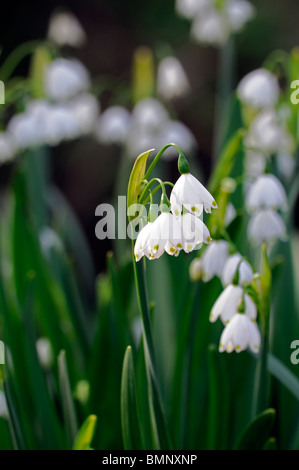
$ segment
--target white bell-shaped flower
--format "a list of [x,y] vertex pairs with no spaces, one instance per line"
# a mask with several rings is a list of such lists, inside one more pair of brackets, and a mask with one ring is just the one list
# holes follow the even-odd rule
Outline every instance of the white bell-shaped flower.
[[216,46],[223,46],[227,41],[229,37],[230,33],[230,27],[227,18],[219,11],[212,8],[204,10],[203,14],[197,15],[194,20],[191,27],[191,35],[195,41],[204,44]]
[[235,350],[238,353],[245,350],[249,348],[255,353],[259,352],[261,341],[261,336],[256,322],[251,320],[247,315],[239,313],[235,313],[232,318],[229,322],[225,327],[221,336],[220,340],[219,351],[222,352],[226,351],[226,352],[230,353]]
[[254,273],[252,268],[248,261],[242,258],[242,257],[239,253],[235,253],[227,259],[222,272],[221,278],[223,286],[226,286],[232,283],[238,269],[238,281],[239,285],[243,285],[252,281]]
[[217,204],[213,197],[205,187],[192,175],[190,173],[186,174],[182,174],[173,187],[170,197],[170,201],[173,214],[178,217],[181,213],[183,206],[193,214],[198,215],[202,214],[202,207],[208,213],[210,213],[212,208],[217,208]]
[[7,126],[7,131],[11,136],[15,145],[18,149],[30,148],[42,144],[44,141],[44,131],[46,118],[47,118],[50,106],[46,101],[41,100],[37,100],[30,103],[27,107],[26,111],[22,113],[14,115],[10,120]]
[[248,192],[246,200],[246,206],[247,210],[251,212],[262,209],[281,209],[286,210],[287,206],[287,198],[286,193],[282,184],[274,175],[270,174],[266,174],[261,176],[253,183]]
[[104,111],[97,120],[95,124],[95,134],[100,143],[107,144],[114,144],[123,145],[127,140],[130,127],[131,123],[131,115],[129,111],[123,107],[119,106],[111,106]]
[[241,80],[237,88],[237,92],[241,100],[248,105],[257,108],[262,108],[273,107],[277,103],[279,96],[279,86],[276,77],[266,69],[260,68],[249,73]]
[[92,95],[88,93],[83,93],[77,96],[76,96],[67,103],[67,108],[71,111],[77,122],[80,130],[82,134],[86,134],[92,131],[94,127],[94,124],[98,116],[100,111],[100,107],[98,102],[96,98]]
[[157,77],[157,90],[159,95],[166,100],[170,100],[184,96],[190,89],[190,85],[185,71],[179,60],[175,57],[169,56],[162,59],[158,66]]
[[225,264],[228,258],[229,254],[229,245],[226,241],[222,240],[216,241],[215,240],[206,248],[201,258],[201,262],[202,280],[206,282],[210,280],[215,276],[221,277],[222,272]]
[[282,218],[278,213],[271,209],[265,209],[267,210],[262,210],[253,215],[249,222],[248,227],[248,238],[256,243],[260,243],[270,241],[275,241],[276,239],[280,239],[284,241],[287,239],[287,232],[285,224]]
[[255,9],[253,5],[249,1],[245,0],[227,0],[224,5],[225,12],[228,18],[231,28],[233,32],[237,32],[241,30],[247,22],[253,18],[255,14]]
[[80,62],[78,60],[72,59],[57,58],[51,62],[45,71],[44,81],[45,87],[45,91],[48,97],[56,101],[66,101],[78,94],[87,90],[90,85],[90,80],[89,73],[85,66]]
[[214,322],[220,317],[223,323],[226,324],[229,322],[237,311],[244,297],[245,311],[245,315],[252,320],[256,319],[257,315],[257,310],[255,304],[249,295],[246,293],[244,293],[242,286],[229,284],[223,291],[217,299],[213,306],[211,310],[210,317],[210,321]]
[[83,45],[86,40],[86,36],[84,31],[81,25],[76,16],[69,12],[60,12],[56,13],[51,17],[48,31],[48,35],[49,39],[53,41],[56,45],[62,46],[66,45],[74,47],[79,47]]
[[148,257],[149,253],[148,246],[148,241],[150,236],[151,230],[153,223],[149,222],[141,229],[141,230],[138,235],[135,243],[134,250],[135,260],[138,261],[145,255]]
[[201,219],[195,216],[190,213],[186,213],[178,218],[178,220],[181,226],[181,240],[179,240],[179,243],[176,243],[176,247],[182,249],[187,253],[191,252],[198,245],[202,243],[210,244],[212,240],[208,229]]

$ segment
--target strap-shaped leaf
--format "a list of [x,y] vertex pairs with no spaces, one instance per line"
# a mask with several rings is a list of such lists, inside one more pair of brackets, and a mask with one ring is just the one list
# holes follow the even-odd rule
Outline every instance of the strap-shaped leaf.
[[124,447],[127,450],[138,450],[143,449],[138,412],[137,398],[136,391],[135,374],[132,351],[131,346],[128,346],[125,353],[123,365],[121,388],[121,412],[122,428]]
[[76,437],[75,441],[73,445],[73,450],[91,450],[91,443],[95,432],[97,421],[97,416],[93,415],[89,415],[84,422],[80,428]]
[[151,149],[143,153],[138,156],[134,164],[132,171],[130,175],[127,194],[127,208],[134,204],[136,204],[138,200],[138,196],[140,193],[142,181],[144,177],[146,168],[147,159],[150,153],[150,152],[155,149]]
[[269,436],[273,426],[276,413],[274,409],[267,409],[260,414],[252,421],[241,435],[238,442],[237,447],[238,450],[262,450],[269,438]]

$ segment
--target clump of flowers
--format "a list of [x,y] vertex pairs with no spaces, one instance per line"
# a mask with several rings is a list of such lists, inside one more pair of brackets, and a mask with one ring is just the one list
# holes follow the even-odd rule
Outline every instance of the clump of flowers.
[[231,35],[237,33],[242,30],[246,23],[254,17],[255,13],[255,9],[251,2],[244,0],[226,0],[222,1],[214,0],[176,0],[176,10],[179,15],[192,21],[191,30],[191,35],[194,40],[202,44],[212,45],[218,47],[225,45]]

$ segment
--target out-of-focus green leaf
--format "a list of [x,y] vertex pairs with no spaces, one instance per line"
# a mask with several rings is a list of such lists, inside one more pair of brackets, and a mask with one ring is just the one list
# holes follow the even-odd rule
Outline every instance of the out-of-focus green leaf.
[[38,99],[44,97],[45,93],[44,88],[44,80],[45,70],[51,61],[51,54],[48,45],[43,44],[36,48],[33,55],[30,66],[30,74],[32,86],[32,90],[34,97]]
[[220,183],[222,179],[230,175],[232,169],[236,158],[241,149],[243,141],[244,132],[241,128],[233,135],[226,145],[219,159],[218,165],[216,166],[209,183],[209,190],[214,196],[217,200],[216,194],[220,186]]
[[279,380],[291,393],[299,401],[299,380],[292,371],[291,371],[276,357],[270,353],[268,356],[268,366],[269,372]]
[[261,450],[269,438],[274,422],[276,413],[274,409],[267,409],[255,418],[248,426],[240,437],[237,444],[236,448],[239,450]]
[[60,393],[61,397],[65,428],[67,437],[71,447],[77,434],[78,430],[77,420],[76,415],[72,393],[72,390],[70,385],[68,372],[67,367],[65,351],[61,351],[58,357],[58,367],[59,377]]
[[73,450],[90,450],[91,448],[91,444],[95,431],[97,421],[97,417],[95,415],[91,415],[86,418],[86,419],[80,428],[77,435],[73,446]]
[[218,353],[216,346],[212,344],[210,345],[208,350],[209,358],[209,377],[210,381],[209,386],[209,400],[208,425],[208,449],[216,450],[227,449],[227,444],[230,407],[229,396],[229,388],[228,373],[224,359],[222,355]]
[[5,380],[4,384],[4,388],[7,405],[9,413],[8,418],[9,427],[13,446],[15,450],[26,450],[22,429],[21,431],[21,425],[18,418],[18,413],[14,401],[11,388],[9,382]]
[[138,413],[138,407],[136,389],[134,364],[132,350],[131,346],[128,346],[125,353],[123,365],[121,388],[121,406],[122,428],[124,447],[127,450],[139,450],[143,449],[142,437],[141,433],[140,420]]

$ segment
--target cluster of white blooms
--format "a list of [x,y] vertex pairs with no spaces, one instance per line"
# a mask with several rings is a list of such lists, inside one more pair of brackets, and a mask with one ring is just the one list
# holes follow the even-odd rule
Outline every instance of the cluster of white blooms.
[[185,173],[180,176],[173,188],[170,197],[170,207],[167,212],[163,212],[153,221],[150,220],[140,231],[136,240],[134,251],[136,261],[138,261],[144,256],[151,260],[159,258],[165,252],[173,256],[178,256],[181,250],[187,253],[192,251],[202,243],[210,243],[211,241],[209,230],[200,218],[202,208],[209,213],[212,208],[217,208],[217,205],[213,197],[203,185],[193,176],[189,173]]
[[225,45],[231,35],[242,30],[245,24],[255,16],[255,9],[251,2],[244,0],[225,0],[221,1],[215,0],[176,0],[176,10],[179,15],[192,21],[191,32],[192,36],[198,43],[212,45],[218,47]]
[[[289,115],[288,109],[285,105],[278,107],[280,91],[278,81],[272,73],[262,68],[251,72],[242,79],[237,89],[238,95],[242,103],[246,115],[253,116],[249,123],[249,128],[244,140],[245,145],[248,149],[246,153],[245,161],[247,176],[254,178],[253,182],[248,181],[245,185],[246,195],[246,209],[252,215],[248,227],[248,238],[258,243],[274,241],[279,238],[283,240],[286,236],[286,227],[282,218],[277,211],[287,209],[287,197],[283,186],[279,179],[273,175],[265,172],[272,156],[275,155],[278,169],[284,178],[291,174],[294,161],[292,154],[294,147],[293,139],[287,128],[287,122]],[[281,162],[287,161],[286,166]]]
[[281,216],[275,211],[280,210],[286,210],[287,206],[287,197],[283,186],[279,180],[272,174],[266,174],[258,177],[249,189],[246,200],[246,207],[249,213],[253,213],[248,226],[248,235],[250,239],[259,243],[264,242],[273,241],[279,238],[283,240],[287,238],[286,228],[285,224]]
[[200,279],[207,283],[209,281],[215,276],[221,279],[222,284],[225,288],[228,284],[232,284],[236,278],[238,284],[242,285],[251,283],[254,275],[252,267],[247,260],[242,257],[240,253],[230,254],[230,250],[229,243],[224,240],[215,240],[207,247],[200,258],[195,258],[190,265],[190,274],[191,280],[195,281]]
[[247,294],[242,286],[233,284],[229,284],[220,295],[212,307],[210,315],[210,321],[215,322],[219,317],[225,326],[220,339],[219,350],[221,352],[225,351],[229,353],[233,351],[240,352],[249,348],[255,353],[259,351],[261,340],[259,329],[256,322],[257,314],[256,306],[251,297]]
[[[128,156],[134,156],[143,152],[152,147],[159,148],[171,142],[175,141],[184,153],[192,153],[196,146],[196,141],[192,133],[186,125],[179,121],[171,119],[167,110],[161,102],[153,98],[145,98],[136,104],[131,113],[125,108],[119,106],[115,106],[108,108],[100,115],[95,124],[95,135],[101,143],[108,144],[116,144],[124,146]],[[165,156],[172,157],[176,156],[177,152],[170,148],[165,152]]]
[[245,115],[250,117],[249,128],[244,140],[246,151],[245,165],[247,176],[254,178],[264,173],[267,161],[272,155],[275,155],[278,171],[287,180],[291,177],[295,163],[293,156],[294,148],[294,140],[288,129],[287,123],[290,116],[290,110],[288,106],[279,104],[280,88],[276,77],[266,69],[261,68],[253,71],[246,75],[240,82],[237,89],[237,93],[242,103]]
[[63,141],[76,138],[91,132],[100,111],[100,107],[96,98],[87,91],[90,85],[89,73],[84,66],[76,60],[59,58],[52,61],[45,71],[44,84],[45,98],[29,101],[24,111],[13,116],[9,121],[4,132],[0,134],[0,162],[4,163],[13,159],[16,154],[24,149],[36,147],[40,145],[57,145]]

